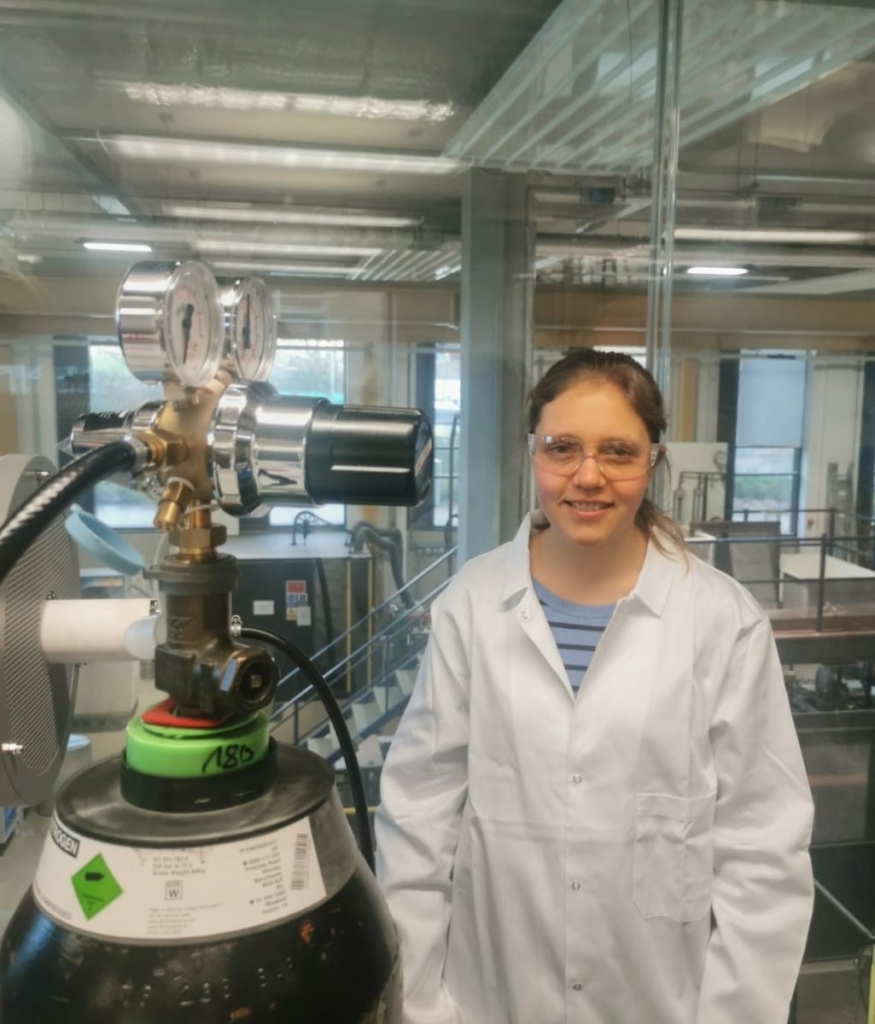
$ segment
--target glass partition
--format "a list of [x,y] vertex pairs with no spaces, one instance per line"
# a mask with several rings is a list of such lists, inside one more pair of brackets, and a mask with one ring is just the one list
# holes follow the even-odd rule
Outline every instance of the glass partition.
[[[0,15],[0,479],[5,455],[39,454],[59,468],[69,460],[71,428],[83,414],[125,412],[165,398],[159,385],[135,378],[128,368],[116,334],[120,284],[135,263],[205,263],[223,290],[249,277],[264,280],[276,315],[278,348],[268,382],[283,395],[380,408],[420,407],[434,429],[435,471],[431,491],[419,508],[304,502],[240,516],[210,512],[230,536],[221,549],[239,558],[240,577],[231,608],[246,624],[274,628],[315,658],[344,702],[382,685],[384,732],[389,735],[411,687],[386,683],[390,668],[411,672],[427,632],[429,602],[452,575],[462,506],[460,322],[464,193],[475,157],[459,152],[460,133],[523,65],[552,89],[557,68],[573,67],[581,46],[557,35],[558,0],[524,0],[509,7],[491,0],[403,5],[309,4],[269,0],[250,10],[223,0],[144,3],[114,0],[97,5],[7,4]],[[162,697],[148,659],[85,665],[79,675],[74,734],[63,775],[122,748],[126,721]],[[82,496],[81,504],[150,566],[167,551],[168,541],[153,528],[158,495],[108,480]],[[0,881],[0,928],[29,880],[50,806],[10,815]],[[144,570],[125,574],[78,546],[81,589],[95,605],[108,597],[155,598],[156,583]],[[285,718],[283,710],[306,687],[283,661],[273,723],[278,737],[303,741],[317,708]],[[617,82],[630,65],[622,43],[625,20],[603,4],[592,22],[611,26],[617,45],[591,68]],[[532,287],[528,254],[510,270],[498,246],[480,253],[478,267],[496,265],[509,293],[516,279]],[[556,65],[535,66],[530,48],[546,30]],[[554,118],[564,101],[561,90],[540,107],[537,124]],[[649,37],[640,38],[636,57],[646,78],[653,55]],[[485,369],[493,377],[502,362],[496,353]],[[521,210],[528,204],[528,180],[519,190]],[[653,11],[636,14],[652,31]],[[516,321],[527,332],[531,311]]]
[[[816,805],[813,856],[819,891],[794,1017],[797,1022],[866,1019],[875,906],[872,894],[872,725],[875,583],[871,554],[872,472],[871,310],[873,285],[867,235],[875,188],[865,109],[875,37],[874,13],[864,4],[737,2],[721,7],[722,26],[702,7],[686,4],[682,61],[671,362],[673,510],[690,537],[691,550],[738,578],[770,613]],[[696,34],[704,29],[720,41],[713,53],[695,46]]]
[[[119,283],[136,261],[202,261],[221,279],[263,278],[277,313],[279,348],[269,382],[281,392],[353,404],[423,408],[433,423],[436,456],[433,489],[418,510],[325,504],[222,519],[243,569],[239,614],[289,632],[330,673],[378,773],[428,632],[428,607],[456,568],[458,544],[505,540],[532,501],[523,446],[522,408],[526,390],[556,358],[575,346],[619,348],[645,362],[654,329],[653,289],[670,282],[671,325],[661,342],[670,415],[667,441],[671,468],[659,500],[686,532],[691,551],[739,579],[771,615],[817,805],[814,858],[822,891],[798,998],[796,1024],[813,1024],[856,1012],[866,990],[866,939],[848,917],[874,929],[872,802],[873,663],[875,659],[875,361],[871,219],[875,208],[875,138],[871,124],[875,15],[866,4],[763,0],[610,3],[606,0],[473,0],[384,5],[266,1],[254,11],[222,0],[143,3],[113,0],[99,5],[5,3],[0,18],[0,454],[34,453],[64,464],[71,426],[82,413],[128,410],[161,392],[129,374],[118,346],[115,319]],[[157,696],[149,661],[83,672],[69,768],[122,748],[124,720]],[[151,561],[158,550],[154,497],[105,482],[82,502]],[[290,678],[277,703],[276,733],[336,755],[316,707]],[[24,813],[7,839],[0,880],[26,878],[44,817]],[[83,589],[95,598],[152,591],[142,575],[126,580],[80,550]],[[683,13],[676,107],[672,103],[662,17]],[[674,232],[665,238],[655,204],[673,201]],[[659,153],[668,163],[668,194],[655,191]],[[662,130],[677,125],[677,166]],[[0,910],[10,909],[21,886],[10,883]],[[370,527],[383,543],[363,541]]]

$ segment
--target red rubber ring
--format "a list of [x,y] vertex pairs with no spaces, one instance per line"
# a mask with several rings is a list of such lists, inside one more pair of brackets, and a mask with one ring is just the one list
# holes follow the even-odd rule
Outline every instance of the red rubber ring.
[[168,698],[141,714],[141,719],[145,724],[163,727],[171,727],[199,729],[207,730],[216,728],[225,724],[234,717],[234,712],[230,711],[218,716],[206,717],[192,717],[182,716],[175,713],[176,703],[172,698]]

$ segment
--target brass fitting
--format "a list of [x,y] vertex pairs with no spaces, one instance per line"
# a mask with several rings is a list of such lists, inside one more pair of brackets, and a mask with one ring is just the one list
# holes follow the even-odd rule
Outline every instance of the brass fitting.
[[220,373],[205,386],[194,391],[165,384],[165,399],[151,431],[166,443],[166,460],[158,466],[158,475],[163,484],[168,484],[175,478],[183,478],[191,484],[194,500],[200,503],[209,503],[213,497],[213,487],[209,469],[209,438],[212,420],[218,402],[231,380],[226,373]]
[[[229,711],[247,713],[268,706],[278,683],[278,669],[265,650],[238,645],[230,633],[231,595],[239,577],[239,567],[234,557],[213,552],[211,558],[191,559],[181,552],[168,555],[151,574],[159,582],[166,614],[167,638],[155,650],[155,680],[157,688],[168,693],[176,703],[193,714],[214,715]],[[173,540],[185,543],[195,539],[206,548],[216,538],[214,530],[180,530]]]
[[194,490],[192,485],[186,480],[179,478],[173,478],[166,485],[162,494],[153,523],[156,528],[163,531],[175,530],[183,518],[186,509],[194,497]]
[[171,468],[183,462],[188,457],[188,446],[182,437],[169,435],[152,430],[148,430],[135,435],[136,439],[147,445],[151,454],[151,463],[157,468]]
[[201,561],[214,557],[216,553],[216,548],[224,544],[227,538],[227,531],[225,527],[213,525],[205,528],[200,527],[185,527],[171,532],[170,537],[171,544],[178,548],[179,557],[188,561]]
[[185,529],[210,529],[212,525],[211,509],[207,506],[197,506],[188,513],[185,524]]

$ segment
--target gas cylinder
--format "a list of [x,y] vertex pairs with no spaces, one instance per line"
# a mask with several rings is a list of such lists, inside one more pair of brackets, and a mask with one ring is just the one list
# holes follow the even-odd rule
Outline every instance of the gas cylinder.
[[401,977],[395,928],[370,870],[359,853],[335,787],[333,768],[313,753],[269,739],[266,716],[261,712],[199,734],[147,726],[139,719],[129,725],[126,753],[85,768],[62,787],[33,884],[9,922],[0,953],[0,1021],[4,1024],[318,1024],[401,1024]]

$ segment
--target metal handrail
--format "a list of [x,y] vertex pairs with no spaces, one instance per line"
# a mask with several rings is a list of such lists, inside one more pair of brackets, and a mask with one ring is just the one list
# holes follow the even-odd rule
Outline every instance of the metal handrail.
[[[300,744],[304,742],[310,737],[325,729],[328,723],[327,718],[323,718],[302,733],[296,728],[295,744]],[[409,650],[389,671],[394,673],[402,670],[415,660],[418,655],[424,650],[424,642],[419,648]],[[351,695],[345,700],[338,701],[342,713],[364,695],[373,693],[376,687],[372,685]],[[308,706],[313,700],[307,702],[304,707]]]
[[[407,591],[416,585],[438,566],[452,558],[458,549],[454,547],[442,555],[413,578],[373,609],[365,616],[311,655],[311,660],[315,662],[339,643],[349,637],[356,631],[360,629],[395,602],[399,594]],[[278,685],[286,683],[302,672],[297,666],[280,679]],[[325,675],[332,673],[338,665],[334,665]],[[406,610],[414,611],[415,605]]]
[[[395,636],[405,626],[417,620],[420,612],[431,605],[434,599],[451,582],[449,577],[441,583],[411,607],[405,609],[402,615],[374,634],[365,642],[328,670],[324,675],[330,686],[348,669],[356,667],[361,664],[382,639]],[[302,709],[315,699],[315,692],[313,686],[309,684],[271,713],[272,728],[277,728],[286,722],[292,715],[299,716]],[[363,692],[373,691],[374,683],[368,687],[357,692],[352,699],[359,699]],[[295,742],[300,737],[298,724],[296,719],[295,730]],[[433,563],[431,568],[443,561],[450,553]],[[283,679],[288,679],[295,675],[298,670],[294,670]],[[383,608],[393,600],[391,598],[378,607]],[[355,628],[360,628],[362,623],[368,620],[366,616]],[[371,617],[380,609],[371,612]],[[421,579],[423,572],[416,579]]]
[[[418,612],[435,598],[439,592],[447,586],[450,581],[448,577],[417,603],[404,609],[403,614],[375,633],[362,645],[349,653],[345,658],[330,667],[325,673],[325,678],[341,675],[341,670],[346,667],[355,658],[375,645],[378,640],[388,635],[405,619],[413,619]],[[371,616],[365,617],[350,630],[360,628]],[[289,679],[296,674],[298,670],[292,670],[282,681]],[[296,697],[307,691],[301,690]],[[290,702],[296,699],[290,697]]]
[[[839,541],[826,534],[816,537],[797,538],[791,535],[779,535],[738,536],[724,535],[716,532],[712,535],[684,538],[687,545],[698,544],[729,543],[735,544],[762,543],[777,543],[786,547],[792,547],[819,546],[822,542],[822,537],[827,537],[828,541],[838,545]],[[871,535],[842,535],[841,542],[849,542],[872,539]]]
[[[307,687],[288,701],[274,713],[272,727],[277,728],[291,719],[293,720],[293,742],[298,745],[309,736],[325,728],[328,719],[323,715],[303,733],[301,727],[301,715],[318,700],[311,687]],[[408,648],[400,658],[392,660],[392,664],[386,666],[378,679],[355,691],[346,698],[338,697],[338,701],[343,712],[349,706],[376,692],[380,687],[382,682],[401,669],[421,652],[426,644],[422,643],[415,648]],[[351,655],[350,670],[354,671],[367,662],[370,655],[370,645],[364,645]]]
[[[796,582],[812,582],[817,584],[815,632],[823,632],[824,618],[826,602],[826,558],[837,546],[859,557],[859,552],[855,552],[844,543],[837,542],[834,536],[824,533],[818,538],[798,538],[775,536],[741,537],[722,536],[717,533],[713,536],[685,538],[687,546],[733,544],[768,544],[794,548],[815,547],[819,552],[819,575]],[[780,577],[767,580],[738,580],[739,584],[769,583],[780,584]],[[841,542],[851,542],[871,538],[856,536],[841,537]]]

